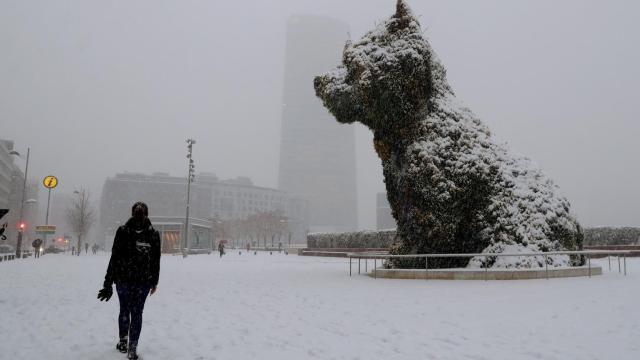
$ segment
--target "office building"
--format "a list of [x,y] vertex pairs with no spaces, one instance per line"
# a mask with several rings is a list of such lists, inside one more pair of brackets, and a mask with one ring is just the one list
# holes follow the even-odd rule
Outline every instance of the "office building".
[[348,38],[349,27],[342,22],[329,18],[317,16],[295,16],[288,19],[286,47],[279,173],[279,189],[287,193],[303,197],[309,200],[309,219],[311,231],[349,231],[357,229],[357,208],[355,142],[355,129],[353,125],[339,124],[322,105],[315,95],[313,87],[313,77],[332,69],[339,63],[345,42]]

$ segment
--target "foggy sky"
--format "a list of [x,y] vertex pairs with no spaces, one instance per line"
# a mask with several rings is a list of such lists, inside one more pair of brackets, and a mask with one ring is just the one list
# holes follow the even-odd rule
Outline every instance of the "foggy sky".
[[[277,187],[286,19],[293,14],[325,14],[349,23],[353,40],[393,13],[396,0],[374,0],[98,1],[52,1],[0,0],[0,138],[15,140],[18,152],[31,148],[30,178],[54,174],[60,178],[59,191],[68,192],[85,185],[98,200],[105,178],[121,171],[186,173],[186,137],[195,137],[194,156],[197,171],[211,171],[223,178],[249,175],[257,185]],[[638,163],[640,129],[638,108],[640,5],[637,1],[409,1],[434,49],[448,70],[448,78],[458,96],[491,128],[494,135],[514,150],[533,159],[560,186],[583,225],[640,225],[638,208],[640,171]],[[362,228],[375,228],[375,192],[383,190],[382,173],[367,129],[357,128],[359,223]]]

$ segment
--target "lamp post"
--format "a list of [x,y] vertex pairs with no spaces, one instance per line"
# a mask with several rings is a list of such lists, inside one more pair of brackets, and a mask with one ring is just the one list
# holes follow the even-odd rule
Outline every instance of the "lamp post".
[[[37,209],[37,205],[38,201],[35,199],[31,198],[24,201],[25,206],[24,215],[23,213],[24,218],[31,220],[35,220],[35,210],[33,209]],[[23,242],[25,242],[28,244],[31,239],[29,236],[29,232],[27,228],[26,223],[25,226],[26,236],[23,235]],[[42,249],[44,249],[44,245],[43,244]],[[27,196],[29,195],[28,193]]]
[[89,207],[89,196],[83,187],[80,191],[74,190],[73,194],[78,195],[80,200],[78,213],[76,215],[78,221],[77,223],[78,225],[76,229],[78,238],[77,244],[78,248],[76,254],[79,257],[82,244],[83,237],[88,234],[88,231],[92,224],[94,220],[94,216],[92,211]]
[[190,138],[186,140],[187,143],[188,153],[186,157],[188,158],[188,166],[187,189],[186,214],[185,222],[184,235],[184,243],[182,249],[183,258],[186,258],[188,254],[189,228],[189,221],[190,199],[190,184],[194,181],[195,175],[195,169],[194,162],[192,156],[192,148],[196,141]]
[[[25,225],[23,221],[24,203],[25,203],[26,185],[28,172],[28,168],[30,152],[30,148],[28,148],[27,151],[25,170],[24,177],[22,192],[21,205],[19,217],[19,222],[18,235],[16,247],[16,257],[21,259],[21,252],[23,233],[25,229]],[[16,151],[11,151],[10,154],[19,156],[20,158],[20,153]]]

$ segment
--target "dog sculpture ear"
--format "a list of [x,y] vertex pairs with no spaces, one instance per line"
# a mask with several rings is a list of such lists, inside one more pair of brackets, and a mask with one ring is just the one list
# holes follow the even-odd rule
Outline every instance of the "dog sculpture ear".
[[402,18],[407,16],[411,14],[411,11],[408,6],[404,0],[398,0],[396,6],[396,10],[395,17],[398,18]]
[[393,16],[397,21],[390,22],[388,30],[392,33],[401,30],[408,28],[412,21],[417,21],[413,15],[411,10],[404,0],[398,0],[396,7],[396,12]]
[[350,49],[352,45],[352,41],[348,39],[343,47],[341,62],[343,64],[341,65],[346,67],[350,62],[349,55],[350,57],[349,49]]

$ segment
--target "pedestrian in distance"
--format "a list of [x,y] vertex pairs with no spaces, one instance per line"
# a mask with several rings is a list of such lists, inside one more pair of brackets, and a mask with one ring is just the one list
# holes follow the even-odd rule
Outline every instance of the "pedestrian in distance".
[[220,256],[221,257],[225,254],[224,249],[224,242],[221,240],[219,243],[218,248]]
[[41,239],[37,238],[32,242],[32,246],[34,249],[34,258],[38,258],[40,255],[40,250],[43,241]]
[[87,243],[85,243],[85,254],[89,254],[88,253],[89,244]]
[[75,255],[75,246],[73,246],[72,249],[72,255]]
[[132,216],[123,226],[119,227],[116,233],[113,245],[112,252],[102,289],[98,293],[98,298],[102,301],[108,301],[113,293],[112,284],[115,283],[120,306],[118,319],[119,333],[119,340],[115,348],[123,353],[127,353],[129,359],[138,359],[137,348],[142,325],[142,316],[147,295],[153,295],[157,290],[160,267],[160,237],[158,231],[154,229],[148,217],[148,206],[140,201],[132,206]]

